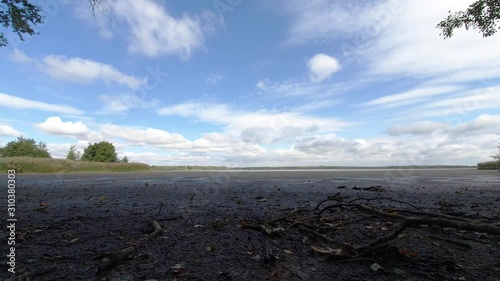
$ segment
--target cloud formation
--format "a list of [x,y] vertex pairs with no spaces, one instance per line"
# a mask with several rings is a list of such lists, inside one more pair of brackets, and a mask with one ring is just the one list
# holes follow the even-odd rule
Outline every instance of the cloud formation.
[[186,60],[190,58],[194,50],[204,48],[205,38],[212,31],[217,21],[215,14],[206,11],[197,15],[184,14],[180,17],[176,17],[172,16],[165,6],[151,0],[127,0],[121,1],[114,0],[109,6],[118,21],[126,23],[127,27],[128,41],[128,48],[130,52],[138,53],[151,57],[156,57],[164,55],[179,55],[181,59]]
[[81,121],[76,122],[66,121],[68,122],[63,122],[60,117],[56,116],[47,118],[45,122],[39,124],[35,127],[47,133],[56,135],[79,136],[83,136],[87,135],[90,131]]
[[442,130],[448,127],[447,123],[443,123],[431,121],[421,121],[411,124],[400,124],[392,126],[386,129],[386,133],[392,136],[397,136],[406,134],[415,135],[426,135],[431,134],[437,131]]
[[51,55],[44,57],[40,70],[55,79],[66,81],[81,83],[90,83],[96,80],[101,80],[107,83],[114,83],[121,84],[133,89],[139,88],[144,82],[144,80],[123,73],[110,65],[90,60],[83,59],[78,57],[68,58],[65,56],[60,56]]
[[111,65],[91,60],[75,57],[69,58],[65,56],[57,55],[48,55],[40,60],[32,58],[16,48],[11,56],[11,58],[18,63],[32,64],[37,67],[40,72],[44,73],[50,77],[57,80],[66,81],[84,84],[95,82],[97,80],[101,80],[107,83],[114,83],[126,86],[132,89],[137,89],[146,82],[146,80],[123,73]]
[[263,143],[271,143],[283,140],[288,140],[316,132],[330,132],[342,130],[347,128],[353,124],[334,118],[323,118],[310,116],[299,112],[286,111],[280,112],[265,111],[263,110],[253,112],[249,111],[234,110],[228,104],[217,104],[193,103],[179,104],[159,109],[158,114],[165,116],[177,116],[194,118],[197,120],[214,124],[223,125],[225,132],[234,136],[242,136],[246,141],[251,140],[258,140]]
[[10,126],[2,124],[0,124],[0,136],[14,136],[12,137],[20,136],[23,134],[19,131]]
[[59,113],[63,114],[82,115],[84,112],[70,106],[64,105],[60,105],[50,104],[38,101],[35,101],[10,95],[4,93],[0,93],[0,106],[11,108],[24,109],[31,109],[43,111]]
[[309,75],[312,82],[317,83],[321,82],[331,77],[333,73],[337,72],[340,68],[340,64],[338,62],[334,57],[327,55],[323,53],[319,53],[310,59],[307,65],[309,70]]
[[103,103],[103,108],[98,112],[104,114],[126,114],[129,110],[137,108],[143,108],[141,109],[149,108],[154,106],[156,102],[154,101],[146,101],[138,96],[134,94],[121,94],[117,95],[98,95],[99,100]]

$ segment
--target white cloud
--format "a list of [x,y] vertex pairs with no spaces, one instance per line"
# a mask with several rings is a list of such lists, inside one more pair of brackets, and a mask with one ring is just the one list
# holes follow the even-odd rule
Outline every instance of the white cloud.
[[168,132],[163,130],[155,129],[151,128],[143,129],[139,129],[126,126],[120,126],[112,124],[101,124],[100,129],[103,135],[109,138],[121,138],[135,144],[166,145],[176,144],[183,143],[187,141],[182,135]]
[[184,103],[160,109],[157,114],[166,116],[171,115],[175,115],[183,117],[191,117],[201,121],[220,125],[224,125],[225,132],[233,136],[242,137],[247,141],[251,140],[266,143],[270,143],[286,139],[289,140],[315,132],[330,132],[344,129],[354,124],[333,118],[325,118],[315,117],[296,112],[275,112],[262,110],[253,112],[247,111],[234,110],[230,106],[223,104]]
[[123,73],[110,65],[90,60],[83,59],[78,57],[70,58],[63,56],[50,55],[45,57],[44,56],[40,70],[55,79],[81,83],[90,83],[100,79],[107,83],[114,83],[121,84],[133,89],[139,88],[144,82],[144,80]]
[[449,10],[455,11],[464,10],[473,0],[457,1],[439,1],[425,0],[420,2],[406,1],[399,1],[400,12],[393,14],[387,27],[381,30],[381,35],[370,41],[369,46],[359,53],[369,61],[370,72],[374,74],[393,75],[404,75],[428,78],[439,75],[441,79],[461,73],[467,72],[470,77],[476,72],[480,73],[486,70],[493,70],[498,74],[500,67],[497,62],[500,58],[500,54],[496,51],[496,47],[500,42],[500,37],[494,36],[485,39],[475,30],[466,31],[465,29],[456,30],[453,37],[445,40],[439,35],[440,30],[436,29],[436,24],[446,17]]
[[444,19],[449,11],[459,11],[467,8],[474,0],[445,0],[437,2],[431,0],[413,1],[384,0],[380,1],[356,1],[334,2],[326,0],[315,0],[309,1],[291,0],[284,4],[285,10],[291,15],[288,42],[299,44],[306,44],[319,41],[334,42],[343,56],[339,58],[345,65],[349,61],[355,61],[361,64],[366,71],[363,76],[379,75],[416,77],[438,82],[451,83],[467,81],[483,81],[500,77],[500,66],[497,62],[500,58],[500,53],[495,49],[500,43],[500,37],[496,36],[484,38],[474,29],[467,31],[463,28],[455,31],[453,37],[445,40],[440,34],[440,30],[436,28],[437,23]]
[[276,82],[271,81],[268,79],[260,80],[256,85],[257,89],[262,93],[279,97],[298,97],[305,96],[317,99],[321,99],[337,95],[346,91],[345,90],[356,86],[348,83],[327,84],[323,83],[322,84],[307,82],[299,82],[291,80]]
[[441,86],[437,87],[426,87],[418,88],[401,93],[397,94],[384,96],[361,104],[364,106],[376,106],[384,108],[411,104],[422,101],[423,99],[440,95],[448,94],[453,93],[463,88],[459,86]]
[[307,65],[309,70],[309,75],[312,82],[317,83],[321,82],[331,77],[332,74],[340,70],[340,65],[335,58],[325,54],[319,53],[310,59]]
[[10,126],[2,124],[0,124],[0,136],[21,136],[22,134],[21,132],[17,130]]
[[454,115],[460,116],[465,115],[472,111],[488,109],[496,109],[500,108],[500,86],[483,88],[472,91],[467,91],[458,97],[454,97],[428,103],[414,110],[415,112],[421,116],[442,116],[444,117]]
[[64,114],[69,114],[80,115],[84,113],[83,111],[74,108],[70,106],[64,105],[57,105],[36,101],[26,99],[2,93],[0,93],[0,106],[11,108],[24,109],[32,109],[44,111],[53,112]]
[[11,60],[17,63],[31,63],[33,60],[23,52],[18,49],[14,49],[14,50],[11,56]]
[[422,135],[431,134],[437,131],[442,130],[448,127],[447,123],[443,123],[431,121],[422,121],[411,124],[401,125],[396,125],[389,127],[385,132],[392,136],[397,136],[407,134],[418,135]]
[[379,2],[364,2],[361,5],[359,1],[338,1],[334,2],[327,0],[312,0],[308,1],[294,0],[286,1],[285,10],[292,16],[292,20],[287,41],[289,43],[298,44],[330,41],[339,38],[344,38],[358,32],[362,32],[366,28],[367,22],[375,23],[383,11]]
[[476,117],[476,118],[469,122],[462,124],[456,126],[450,130],[453,133],[461,135],[468,134],[466,135],[473,134],[477,134],[481,132],[486,133],[493,133],[497,132],[500,136],[500,115],[483,114]]
[[60,117],[54,116],[56,117],[51,117],[47,118],[45,122],[39,124],[35,127],[47,133],[57,135],[79,136],[83,136],[89,133],[90,131],[81,121],[75,122],[70,122],[72,121],[63,122]]
[[213,31],[213,27],[217,20],[216,16],[212,13],[207,11],[196,15],[183,14],[182,16],[177,18],[171,15],[164,5],[152,0],[131,0],[119,1],[115,0],[109,5],[118,22],[126,22],[128,29],[129,51],[146,55],[152,57],[177,54],[184,60],[191,57],[193,50],[204,47],[205,35]]
[[104,105],[104,106],[99,113],[108,114],[123,114],[127,113],[130,109],[139,108],[148,108],[154,106],[156,102],[154,101],[148,102],[133,94],[121,94],[119,95],[100,95],[99,99]]

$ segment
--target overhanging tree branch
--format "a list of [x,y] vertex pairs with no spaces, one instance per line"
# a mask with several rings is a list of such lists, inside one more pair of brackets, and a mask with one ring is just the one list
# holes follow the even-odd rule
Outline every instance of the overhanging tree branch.
[[483,37],[488,37],[494,35],[497,31],[497,24],[500,19],[500,0],[478,0],[469,6],[469,8],[465,11],[461,11],[453,13],[449,12],[447,18],[440,22],[436,27],[441,30],[441,34],[445,39],[453,37],[453,31],[457,28],[465,27],[468,31],[470,28],[477,29],[482,33]]

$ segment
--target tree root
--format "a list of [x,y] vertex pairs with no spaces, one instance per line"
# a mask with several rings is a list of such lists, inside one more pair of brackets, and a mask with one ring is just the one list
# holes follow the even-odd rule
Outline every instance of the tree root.
[[474,221],[441,214],[437,214],[420,211],[411,211],[412,213],[426,215],[432,217],[410,217],[392,212],[387,212],[362,204],[357,204],[352,203],[348,204],[335,204],[324,207],[319,213],[319,216],[325,209],[329,209],[343,207],[354,207],[363,211],[378,215],[402,220],[394,231],[388,235],[382,236],[363,245],[355,248],[356,252],[363,253],[375,247],[391,240],[395,238],[410,226],[431,225],[435,225],[439,226],[486,233],[500,235],[500,227],[488,224],[479,223]]
[[[332,247],[325,247],[311,246],[311,251],[316,254],[322,255],[326,255],[336,260],[356,260],[369,257],[380,250],[387,247],[386,243],[396,238],[409,227],[415,226],[430,225],[486,233],[496,235],[500,235],[500,228],[493,223],[488,224],[461,217],[438,213],[427,212],[409,203],[389,198],[359,198],[345,202],[344,198],[339,193],[319,202],[315,209],[317,214],[307,217],[311,219],[315,217],[319,220],[323,212],[330,209],[352,209],[378,216],[389,218],[393,221],[398,221],[394,230],[389,234],[379,237],[357,247],[344,242],[333,240],[326,235],[318,232],[321,224],[314,224],[306,223],[302,214],[299,220],[286,217],[278,219],[289,223],[287,229],[289,230],[295,227],[319,239]],[[366,201],[381,200],[387,200],[414,207],[414,209],[396,209],[382,210],[365,204],[355,203],[362,200]],[[468,244],[433,236],[429,236],[430,239],[439,239],[467,249],[472,247]],[[264,231],[263,225],[244,223],[241,227]],[[336,201],[336,203],[320,208],[326,201]],[[271,224],[275,223],[279,220],[272,220]],[[291,216],[296,215],[291,212]]]

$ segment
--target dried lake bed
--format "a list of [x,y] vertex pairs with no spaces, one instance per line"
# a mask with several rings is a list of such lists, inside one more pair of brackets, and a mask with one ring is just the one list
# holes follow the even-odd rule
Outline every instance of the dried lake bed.
[[[444,280],[457,280],[462,277],[468,280],[498,280],[500,274],[498,237],[465,234],[474,248],[463,255],[456,254],[464,249],[450,247],[445,254],[442,248],[447,243],[431,241],[428,245],[418,239],[427,235],[419,229],[407,235],[408,248],[412,245],[421,253],[435,253],[436,257],[452,256],[455,270],[426,271],[407,264],[398,265],[405,274],[400,276],[373,271],[369,266],[376,261],[330,262],[311,254],[307,243],[300,240],[308,235],[295,233],[285,234],[280,238],[269,237],[258,231],[241,228],[242,221],[259,221],[266,217],[273,218],[295,209],[314,209],[319,202],[333,195],[341,196],[344,200],[369,199],[370,205],[382,208],[408,208],[408,203],[415,207],[434,212],[460,212],[481,219],[498,219],[500,207],[500,172],[472,169],[347,169],[343,170],[280,170],[164,171],[129,173],[72,173],[50,174],[16,174],[17,253],[16,268],[18,273],[41,273],[37,280],[145,280],[283,280],[331,280],[333,273],[337,280],[430,280],[437,278]],[[96,275],[105,255],[143,240],[144,236],[155,230],[150,224],[154,219],[166,230],[163,236],[141,245],[134,254],[104,274]],[[269,243],[279,259],[270,263],[265,260],[263,251]],[[364,233],[364,229],[348,243],[381,235],[383,232]],[[381,221],[355,214],[355,218],[377,224]],[[2,208],[6,209],[7,193],[1,194]],[[2,266],[0,277],[10,277],[6,267]],[[7,253],[8,247],[6,242],[1,244],[0,250]],[[346,239],[345,234],[339,228],[337,235]],[[7,175],[3,174],[0,179],[7,185]],[[1,240],[6,241],[8,233],[1,233]],[[380,200],[376,198],[390,198],[394,201]],[[45,268],[53,269],[48,272],[39,272]],[[388,261],[387,268],[396,266]],[[399,245],[405,241],[395,241]]]

